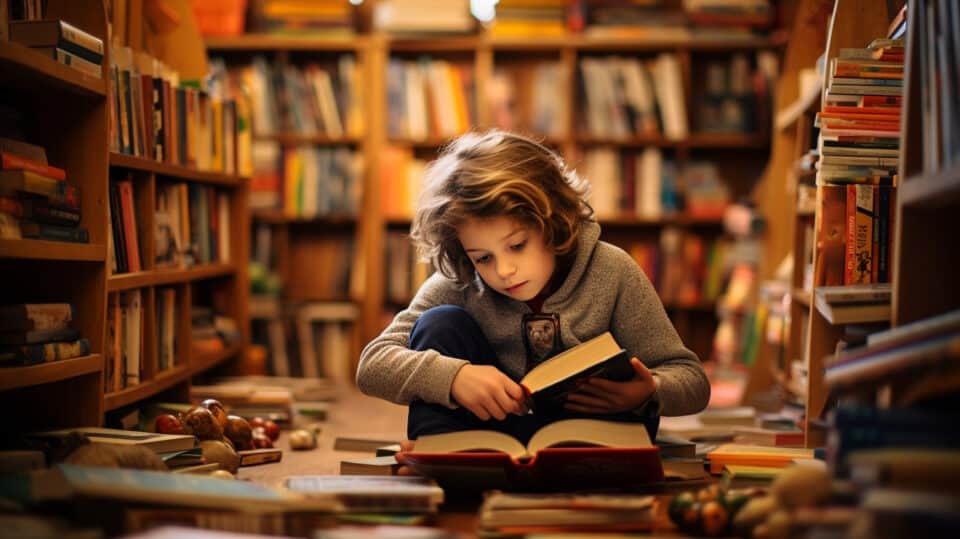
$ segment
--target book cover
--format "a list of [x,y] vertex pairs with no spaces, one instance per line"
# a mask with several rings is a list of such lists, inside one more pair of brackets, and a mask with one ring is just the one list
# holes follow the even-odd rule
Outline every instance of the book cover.
[[412,451],[401,453],[403,461],[420,474],[435,479],[442,487],[463,490],[505,489],[560,490],[572,488],[597,488],[646,484],[663,480],[664,475],[658,448],[651,443],[643,423],[621,423],[589,419],[570,419],[555,422],[540,428],[526,445],[506,434],[495,431],[463,431],[419,437]]
[[339,502],[347,512],[388,513],[435,512],[444,499],[444,490],[429,478],[409,476],[382,477],[339,475],[297,475],[286,478],[284,485],[289,491],[308,497],[331,497]]
[[610,332],[601,335],[577,345],[546,360],[532,369],[521,379],[520,384],[526,393],[528,407],[535,412],[562,409],[565,396],[575,390],[586,378],[597,377],[618,381],[630,380],[635,374],[628,354],[618,345]]
[[64,439],[74,432],[84,435],[93,443],[98,443],[118,445],[134,445],[146,447],[158,453],[162,453],[183,450],[193,448],[197,443],[196,437],[192,435],[176,434],[168,434],[95,427],[79,427],[67,429],[41,431],[32,433],[27,436],[37,439],[54,441]]

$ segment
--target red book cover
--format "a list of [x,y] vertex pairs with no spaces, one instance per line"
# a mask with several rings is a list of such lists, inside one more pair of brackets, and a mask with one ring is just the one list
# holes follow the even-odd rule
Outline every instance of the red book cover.
[[531,459],[516,459],[505,453],[490,452],[438,453],[405,452],[401,454],[408,465],[420,474],[435,480],[443,487],[461,490],[528,490],[557,491],[588,488],[623,487],[660,482],[664,477],[658,449],[654,447],[626,448],[594,447],[552,447],[539,450]]
[[0,152],[0,169],[11,170],[26,170],[31,171],[46,177],[62,181],[66,179],[65,170],[60,168],[47,165],[10,153],[4,152]]

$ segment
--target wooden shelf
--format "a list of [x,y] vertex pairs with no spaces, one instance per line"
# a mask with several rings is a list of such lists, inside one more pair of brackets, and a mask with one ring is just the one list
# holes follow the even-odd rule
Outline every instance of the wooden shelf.
[[0,392],[19,388],[51,383],[90,374],[98,373],[103,368],[103,360],[101,354],[93,354],[85,356],[30,366],[3,368],[0,378]]
[[241,349],[241,344],[233,344],[218,352],[212,353],[196,353],[191,356],[189,366],[191,374],[196,374],[207,370],[240,353]]
[[311,216],[295,216],[287,215],[278,210],[258,210],[252,213],[253,220],[263,223],[270,224],[312,224],[336,226],[352,226],[356,224],[358,219],[356,215],[348,214],[334,214]]
[[740,149],[759,150],[769,148],[770,144],[770,139],[767,135],[752,133],[692,133],[684,143],[687,147],[705,149]]
[[326,135],[317,135],[290,133],[276,133],[278,134],[257,135],[253,138],[258,141],[271,141],[276,142],[282,145],[292,146],[299,145],[356,145],[362,143],[363,137],[351,136],[333,137]]
[[291,50],[296,51],[319,51],[342,52],[358,51],[366,48],[369,39],[361,35],[311,36],[290,36],[252,33],[235,36],[209,36],[204,38],[207,49],[211,51],[279,51]]
[[923,207],[932,208],[955,204],[960,200],[960,163],[948,169],[940,171],[934,174],[913,177],[902,182],[898,189],[897,195],[905,207]]
[[577,35],[565,39],[569,46],[580,50],[599,51],[653,51],[670,50],[715,51],[720,52],[729,51],[759,49],[779,47],[783,45],[782,41],[773,37],[749,37],[741,39],[726,39],[694,38],[671,40],[660,40],[617,37],[601,37]]
[[163,391],[188,379],[191,374],[190,368],[186,365],[178,365],[173,368],[159,373],[152,379],[128,388],[105,395],[104,400],[104,411],[110,411],[139,401]]
[[0,239],[0,258],[34,259],[43,260],[78,261],[100,262],[106,260],[106,248],[104,243],[79,243],[26,239],[17,240],[13,239]]
[[599,137],[588,135],[580,135],[575,137],[575,142],[582,145],[589,146],[599,145],[629,147],[646,147],[650,146],[663,147],[676,147],[682,144],[684,141],[667,139],[661,135],[655,134],[656,135],[632,136],[619,138],[605,137]]
[[158,162],[154,160],[115,152],[110,152],[110,165],[114,167],[153,173],[162,176],[184,180],[228,186],[237,186],[240,182],[240,177],[213,172],[202,171],[181,166]]
[[387,48],[392,52],[468,52],[473,53],[477,48],[482,40],[476,35],[468,35],[464,36],[434,37],[405,37],[393,36],[388,39]]
[[27,92],[35,92],[41,88],[51,87],[76,94],[101,97],[107,94],[107,85],[105,79],[93,77],[58,62],[54,59],[17,43],[8,41],[0,41],[0,78],[5,79],[4,86],[9,83]]
[[392,137],[388,139],[387,144],[399,146],[408,146],[417,149],[430,149],[437,148],[446,144],[458,136],[456,135],[447,137],[432,136],[425,139],[418,140],[403,138],[396,138]]
[[112,275],[108,277],[108,291],[115,291],[162,285],[201,280],[232,275],[237,271],[235,266],[230,263],[220,263],[216,264],[206,264],[183,269],[173,268],[162,268],[137,272]]

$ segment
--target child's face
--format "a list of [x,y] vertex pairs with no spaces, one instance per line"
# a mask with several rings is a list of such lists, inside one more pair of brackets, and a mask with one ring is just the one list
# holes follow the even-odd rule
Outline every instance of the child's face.
[[527,301],[535,297],[548,283],[555,269],[555,254],[544,242],[543,234],[536,229],[524,225],[509,217],[496,217],[485,219],[470,219],[459,228],[458,235],[461,244],[485,283],[499,292],[518,301]]

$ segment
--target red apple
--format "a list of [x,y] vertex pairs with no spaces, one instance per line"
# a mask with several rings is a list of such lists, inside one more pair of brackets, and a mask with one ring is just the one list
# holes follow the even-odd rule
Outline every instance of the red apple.
[[166,434],[184,434],[184,430],[183,425],[179,419],[175,416],[170,414],[161,414],[156,417],[154,427],[156,432]]
[[275,441],[279,438],[280,434],[280,428],[277,423],[272,420],[268,419],[264,421],[263,427],[266,434],[271,440]]
[[249,424],[254,428],[259,427],[263,427],[266,420],[263,417],[257,416],[254,417],[248,420]]
[[253,448],[257,449],[266,448],[270,448],[274,447],[272,440],[263,432],[262,428],[255,428],[252,437],[252,444]]

